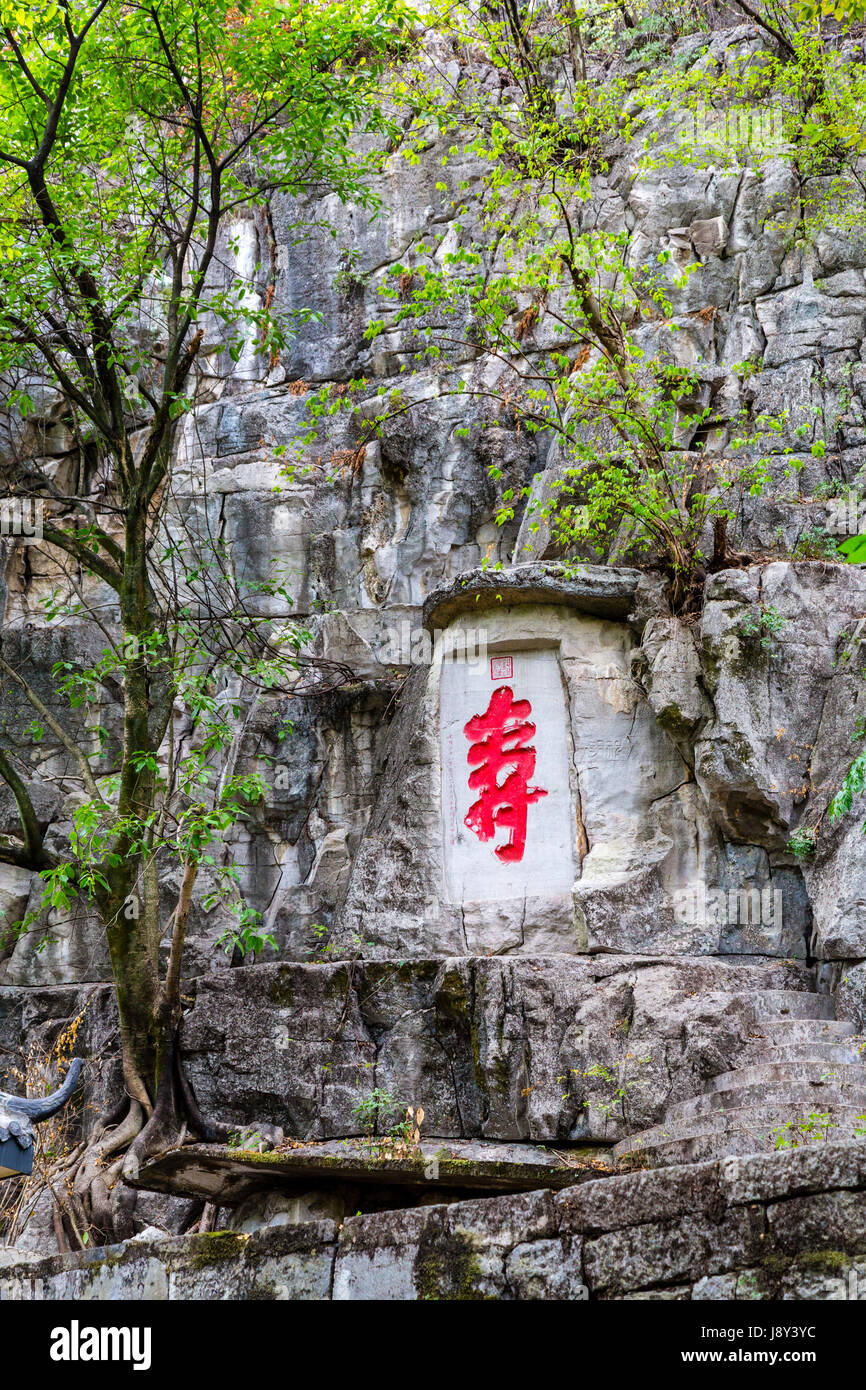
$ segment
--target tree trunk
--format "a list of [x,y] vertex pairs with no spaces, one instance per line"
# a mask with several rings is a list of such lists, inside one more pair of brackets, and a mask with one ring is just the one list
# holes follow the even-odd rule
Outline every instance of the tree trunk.
[[138,765],[137,755],[152,755],[147,640],[152,634],[147,566],[147,507],[134,485],[127,500],[124,565],[120,601],[125,667],[124,692],[124,738],[117,815],[121,824],[128,818],[139,824],[135,834],[120,833],[116,849],[119,862],[107,874],[112,889],[102,909],[116,989],[123,1053],[124,1078],[129,1093],[150,1115],[156,1101],[161,1044],[159,972],[159,889],[155,860],[141,850],[144,825],[155,806],[156,780],[152,765]]

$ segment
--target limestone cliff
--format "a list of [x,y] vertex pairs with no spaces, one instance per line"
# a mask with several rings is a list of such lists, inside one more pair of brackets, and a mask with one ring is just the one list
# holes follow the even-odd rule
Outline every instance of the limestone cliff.
[[[359,1101],[375,1088],[424,1111],[423,1138],[454,1144],[547,1144],[610,1165],[639,1149],[660,1164],[705,1163],[660,1203],[672,1223],[706,1195],[713,1161],[772,1150],[770,1135],[818,1106],[840,1140],[856,1137],[865,1095],[857,1037],[866,1024],[866,844],[862,804],[836,824],[825,815],[855,752],[852,736],[865,708],[860,653],[866,574],[830,554],[820,537],[840,537],[840,493],[866,468],[866,238],[823,229],[806,246],[789,236],[790,206],[810,192],[788,159],[732,171],[665,166],[639,173],[635,146],[618,141],[585,216],[627,233],[635,265],[669,250],[671,314],[639,326],[641,347],[699,372],[712,410],[695,431],[683,409],[679,447],[724,457],[744,408],[781,421],[768,446],[772,488],[742,499],[730,541],[749,562],[708,575],[694,611],[673,614],[659,568],[589,563],[564,568],[556,540],[527,507],[504,527],[495,523],[502,489],[530,486],[534,500],[550,495],[565,468],[558,445],[505,423],[462,435],[481,408],[471,395],[448,394],[433,365],[412,374],[406,387],[416,405],[365,440],[351,414],[326,415],[291,479],[282,458],[307,429],[309,395],[366,377],[372,413],[380,390],[403,384],[411,344],[387,275],[395,264],[444,255],[477,229],[480,171],[468,152],[441,168],[445,139],[434,133],[415,163],[394,152],[380,181],[380,216],[334,203],[323,210],[338,232],[293,233],[316,210],[280,201],[232,229],[272,304],[317,311],[277,362],[248,354],[209,381],[181,433],[168,518],[208,528],[226,542],[236,571],[255,578],[279,562],[316,655],[346,678],[307,684],[293,698],[261,696],[241,711],[235,766],[262,772],[268,796],[220,849],[278,946],[247,965],[218,949],[223,909],[192,911],[183,1043],[185,1067],[203,1110],[268,1145],[359,1136]],[[381,1277],[370,1249],[397,1249],[387,1297],[424,1296],[423,1251],[459,1226],[471,1276],[488,1295],[575,1297],[667,1287],[699,1297],[737,1297],[737,1285],[764,1288],[755,1211],[779,1197],[763,1160],[745,1160],[707,1266],[692,1253],[664,1269],[647,1211],[595,1219],[587,1192],[614,1182],[646,1203],[654,1175],[611,1177],[557,1198],[503,1196],[462,1216],[471,1183],[452,1171],[435,1233],[425,1213],[353,1218],[339,1239],[330,1224],[370,1175],[343,1180],[335,1210],[300,1205],[323,1229],[275,1252],[292,1297],[354,1297]],[[45,1054],[75,1019],[73,1047],[89,1060],[83,1126],[119,1093],[115,1026],[101,925],[82,908],[49,932],[7,938],[0,969],[3,1085],[26,1052]],[[73,616],[46,626],[39,604],[57,580],[44,546],[3,541],[3,652],[83,741],[99,724],[107,763],[120,735],[110,692],[72,716],[48,677],[54,662],[100,647],[100,634]],[[504,686],[528,705],[536,747],[530,803],[506,847],[473,829],[469,724]],[[29,787],[50,844],[68,838],[74,801],[64,753],[49,734],[32,746]],[[137,1220],[162,1234],[185,1229],[203,1178],[152,1174]],[[766,47],[766,34],[743,24],[679,42],[676,58],[724,65]],[[57,401],[47,391],[26,438],[60,476],[76,456]],[[0,865],[0,912],[10,925],[39,900],[32,873]],[[808,1188],[829,1203],[865,1184],[848,1150]],[[6,738],[25,744],[30,716],[7,681],[0,716]],[[18,1248],[54,1253],[46,1195]],[[622,1224],[641,1228],[655,1273],[625,1251]],[[15,802],[0,786],[0,833],[15,834]],[[322,1194],[326,1157],[292,1192]],[[495,364],[466,356],[467,381],[479,383]],[[56,1264],[39,1268],[57,1295],[67,1274]],[[493,1272],[474,1269],[475,1248],[494,1248]],[[779,1220],[775,1237],[793,1258],[801,1248]],[[790,1275],[791,1297],[810,1297],[811,1282]],[[176,903],[180,883],[165,873],[166,911]],[[158,1253],[154,1296],[170,1296]],[[369,342],[365,325],[384,315],[385,333]],[[513,1172],[492,1190],[519,1191]],[[431,1201],[435,1178],[416,1182]]]

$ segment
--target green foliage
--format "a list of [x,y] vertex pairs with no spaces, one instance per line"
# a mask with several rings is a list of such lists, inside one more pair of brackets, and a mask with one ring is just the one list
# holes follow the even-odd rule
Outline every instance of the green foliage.
[[339,959],[357,960],[364,948],[373,948],[375,943],[366,940],[359,934],[354,934],[346,941],[335,942],[331,940],[331,929],[327,924],[314,923],[310,929],[314,944],[306,953],[320,961]]
[[838,479],[832,478],[823,480],[815,487],[813,494],[816,500],[826,501],[844,495],[844,485],[842,481]]
[[803,826],[798,828],[791,836],[788,841],[788,849],[799,861],[806,861],[814,855],[817,848],[818,838],[818,832],[816,828]]
[[[239,872],[234,865],[218,866],[214,852],[235,824],[249,818],[250,808],[263,800],[268,792],[259,772],[225,777],[220,761],[234,745],[245,702],[232,682],[240,677],[250,688],[265,691],[291,683],[301,649],[310,638],[306,628],[286,622],[276,630],[272,620],[249,613],[251,594],[293,602],[280,578],[236,590],[233,609],[221,547],[212,544],[181,571],[185,588],[205,577],[218,586],[223,599],[220,630],[202,628],[193,602],[181,605],[166,630],[105,647],[93,666],[77,660],[56,663],[52,672],[58,692],[65,694],[73,710],[94,699],[110,680],[124,684],[130,665],[145,660],[150,676],[185,709],[194,746],[188,752],[132,749],[126,754],[131,772],[150,779],[153,795],[145,814],[120,814],[120,777],[100,777],[94,785],[96,796],[75,807],[70,838],[71,861],[41,873],[46,890],[23,924],[27,930],[48,910],[68,910],[76,892],[92,901],[110,889],[106,871],[128,857],[171,859],[209,867],[219,887],[202,899],[206,911],[223,902],[239,921],[218,939],[228,952],[258,953],[275,939],[258,931],[259,913],[249,909],[238,895]],[[65,614],[53,594],[45,603],[47,622],[60,620]],[[180,547],[172,547],[162,555],[166,563],[181,561]]]
[[812,1143],[825,1141],[830,1131],[837,1127],[837,1122],[832,1120],[829,1112],[810,1112],[809,1115],[797,1120],[789,1120],[770,1134],[776,1150],[795,1149]]
[[[245,280],[204,283],[201,267],[178,281],[186,247],[209,259],[213,232],[212,201],[199,195],[204,184],[220,202],[220,220],[262,204],[275,192],[300,193],[313,184],[370,205],[368,176],[376,166],[376,155],[359,158],[349,144],[354,128],[384,129],[375,72],[399,36],[399,8],[393,3],[304,4],[294,0],[164,0],[153,7],[114,0],[34,1],[26,6],[2,3],[0,19],[9,37],[0,57],[0,189],[5,210],[0,232],[0,367],[47,366],[72,397],[91,428],[101,429],[108,403],[94,399],[90,374],[97,365],[73,347],[68,329],[103,332],[107,352],[129,382],[128,405],[140,408],[153,377],[152,336],[140,331],[142,320],[184,323],[194,331],[209,313],[223,326],[228,353],[236,360],[247,341],[260,353],[273,354],[310,312],[281,316],[254,303]],[[44,154],[45,104],[68,77],[68,91],[58,112],[56,135]],[[190,408],[190,395],[177,389],[165,404],[173,418]],[[65,328],[48,342],[39,320],[47,309]],[[34,210],[48,198],[51,215],[33,217]],[[238,252],[237,239],[230,236],[229,256]]]
[[[634,1065],[641,1068],[652,1060],[650,1055],[642,1057],[627,1051],[615,1071],[600,1063],[594,1063],[585,1069],[571,1068],[568,1075],[599,1083],[601,1087],[594,1087],[595,1094],[583,1101],[584,1108],[598,1112],[606,1121],[616,1114],[621,1116],[628,1130],[631,1126],[631,1092],[639,1081],[639,1075],[631,1073]],[[560,1075],[558,1082],[563,1083],[569,1078]],[[567,1100],[569,1095],[564,1095],[562,1100]]]
[[245,1154],[273,1154],[280,1146],[275,1142],[273,1137],[269,1138],[253,1126],[243,1128],[229,1129],[226,1138],[226,1147],[232,1150],[241,1151]]
[[856,535],[847,538],[838,545],[838,551],[846,563],[855,564],[866,563],[866,535]]
[[[837,821],[850,812],[856,797],[862,794],[866,785],[866,749],[863,749],[852,761],[838,790],[828,805],[828,811],[831,821]],[[856,722],[852,740],[861,741],[866,737],[866,721],[862,717]],[[862,828],[866,834],[866,821]],[[845,657],[849,656],[851,652],[845,652]]]
[[866,3],[862,0],[794,0],[793,11],[805,22],[814,22],[818,17],[833,18],[840,22],[854,23],[866,20]]
[[[864,226],[864,199],[859,166],[864,149],[864,113],[866,109],[866,71],[858,58],[844,55],[838,44],[827,40],[816,22],[819,2],[787,3],[782,0],[770,7],[761,4],[750,7],[762,23],[766,45],[758,57],[751,53],[726,61],[721,72],[713,65],[695,61],[685,70],[666,64],[645,75],[639,99],[645,111],[666,111],[673,123],[675,137],[660,150],[648,136],[644,168],[679,162],[690,166],[738,168],[747,163],[760,178],[763,168],[777,158],[791,158],[803,180],[815,179],[795,208],[775,207],[775,222],[793,244],[805,245],[823,230],[843,231]],[[823,6],[825,16],[836,11],[843,28],[864,18],[863,0],[857,3]]]
[[[770,1137],[774,1142],[774,1149],[779,1150],[795,1149],[817,1142],[826,1142],[832,1131],[840,1129],[839,1122],[831,1117],[830,1112],[810,1112],[807,1116],[794,1120],[790,1120],[771,1132]],[[855,1123],[851,1137],[858,1139],[866,1137],[866,1113],[855,1116]],[[832,1079],[832,1072],[827,1079]]]
[[[464,439],[498,424],[558,441],[558,467],[549,489],[507,486],[494,466],[490,477],[502,487],[497,522],[510,523],[524,503],[531,536],[545,526],[564,557],[665,563],[672,578],[674,603],[684,603],[711,557],[707,550],[735,518],[744,496],[760,494],[770,477],[765,440],[780,433],[782,421],[752,414],[745,394],[727,458],[683,447],[684,438],[701,437],[714,423],[709,364],[679,365],[668,350],[642,348],[640,328],[654,320],[677,332],[672,295],[685,285],[699,263],[678,265],[667,249],[653,260],[635,258],[627,231],[601,227],[587,213],[614,140],[635,141],[653,116],[707,94],[707,83],[681,72],[613,80],[600,87],[586,79],[580,35],[600,21],[599,7],[587,6],[568,14],[476,11],[453,5],[434,14],[461,58],[458,74],[432,77],[426,64],[399,77],[394,89],[407,114],[402,151],[411,160],[436,129],[448,141],[438,193],[449,199],[457,226],[446,248],[430,238],[392,268],[382,288],[384,315],[367,326],[370,341],[402,327],[411,350],[400,371],[437,370],[440,394],[466,395],[471,412],[455,434]],[[379,412],[365,399],[367,382],[353,382],[339,398],[323,389],[308,401],[314,422],[343,409],[356,409],[362,433],[375,433],[415,405],[411,391],[382,388]],[[632,52],[673,31],[674,8],[643,10],[628,32]],[[470,153],[482,168],[481,220],[463,219],[467,189],[451,166]],[[510,96],[495,105],[478,73],[494,68]],[[481,351],[496,367],[482,382],[465,363]],[[661,159],[648,137],[641,165],[648,170]],[[567,71],[572,70],[554,92],[549,70]],[[792,458],[786,473],[803,466]]]
[[824,560],[839,561],[839,544],[837,539],[820,526],[814,526],[804,531],[798,538],[791,552],[793,560]]
[[[837,820],[850,811],[855,797],[862,794],[866,780],[866,750],[863,750],[852,762],[839,789],[831,801],[828,809],[831,820]],[[863,831],[866,832],[866,824]]]
[[404,1108],[393,1093],[380,1087],[375,1087],[371,1092],[359,1099],[353,1107],[351,1113],[361,1126],[365,1134],[369,1138],[386,1132],[395,1138],[404,1123],[398,1119]]
[[751,611],[741,619],[738,629],[742,637],[749,641],[757,640],[764,651],[772,648],[774,640],[783,629],[787,620],[773,605],[761,604],[757,611]]

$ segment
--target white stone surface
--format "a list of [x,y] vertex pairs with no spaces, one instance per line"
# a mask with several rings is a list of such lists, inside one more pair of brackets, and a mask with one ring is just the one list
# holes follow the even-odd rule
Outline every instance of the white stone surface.
[[[442,763],[442,805],[446,888],[451,903],[503,902],[515,898],[570,892],[575,874],[575,824],[569,781],[568,721],[561,669],[555,649],[529,650],[516,649],[491,652],[484,662],[445,658],[442,666],[440,704]],[[503,825],[501,806],[492,839],[482,839],[465,820],[483,795],[483,788],[470,789],[469,778],[477,766],[467,760],[476,739],[465,734],[467,722],[488,712],[494,692],[512,691],[513,704],[506,730],[522,723],[535,726],[519,746],[535,750],[535,765],[525,780],[528,791],[525,846],[518,858],[521,832]],[[509,762],[496,774],[499,788],[510,775],[521,776]],[[500,853],[511,843],[513,859],[502,858]],[[504,752],[516,747],[516,740],[505,738]],[[531,711],[520,708],[528,700]]]

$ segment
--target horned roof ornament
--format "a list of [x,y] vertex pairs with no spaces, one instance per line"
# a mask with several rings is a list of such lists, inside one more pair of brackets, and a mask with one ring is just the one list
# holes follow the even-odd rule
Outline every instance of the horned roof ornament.
[[83,1064],[80,1058],[72,1060],[62,1085],[48,1096],[40,1098],[23,1098],[0,1090],[0,1178],[24,1175],[32,1173],[34,1136],[33,1125],[57,1113],[67,1102],[76,1088]]

